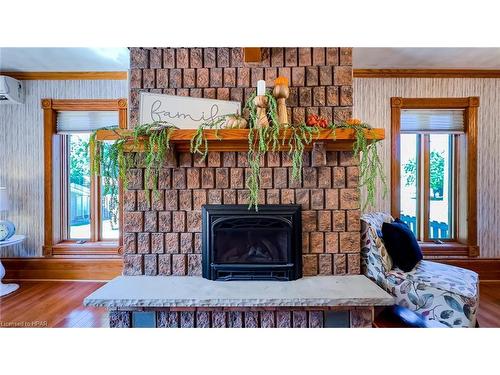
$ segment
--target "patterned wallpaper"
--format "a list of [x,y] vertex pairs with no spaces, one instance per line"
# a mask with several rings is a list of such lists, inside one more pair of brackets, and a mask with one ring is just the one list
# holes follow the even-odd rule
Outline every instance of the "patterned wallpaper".
[[2,212],[2,219],[7,217],[17,225],[17,233],[26,235],[27,239],[23,245],[2,248],[0,255],[5,257],[12,256],[18,257],[41,256],[43,240],[43,116],[40,102],[42,98],[70,99],[89,98],[128,98],[128,81],[107,81],[88,80],[84,81],[24,81],[26,92],[26,102],[22,105],[0,105],[0,185],[7,186],[11,203],[11,210],[6,214]]
[[[407,97],[457,97],[480,96],[479,120],[478,153],[478,235],[480,250],[480,256],[485,258],[500,257],[500,177],[500,79],[474,79],[468,78],[458,79],[436,78],[402,78],[380,79],[355,78],[353,84],[354,96],[354,116],[363,119],[375,127],[386,128],[386,139],[381,145],[381,157],[386,169],[386,175],[390,181],[390,97],[396,96]],[[384,200],[378,188],[377,205],[376,210],[390,211],[390,191]]]

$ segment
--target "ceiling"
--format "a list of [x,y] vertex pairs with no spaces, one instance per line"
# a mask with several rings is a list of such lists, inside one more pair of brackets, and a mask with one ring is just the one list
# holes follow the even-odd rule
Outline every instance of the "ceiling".
[[126,48],[0,48],[0,71],[46,72],[59,71],[125,71],[129,69],[129,50]]
[[500,48],[361,48],[357,47],[353,49],[353,67],[356,69],[500,69]]
[[[353,51],[353,64],[355,69],[478,69],[500,69],[500,48],[367,48],[355,47]],[[33,71],[37,72],[52,71],[125,71],[129,69],[129,50],[125,48],[0,48],[0,71],[21,71],[26,72]]]

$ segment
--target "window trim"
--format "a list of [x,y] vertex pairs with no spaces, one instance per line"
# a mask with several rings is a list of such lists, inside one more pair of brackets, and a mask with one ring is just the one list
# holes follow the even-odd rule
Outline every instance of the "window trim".
[[423,234],[423,242],[428,242],[430,229],[429,227],[430,205],[430,173],[428,173],[430,170],[430,137],[425,135],[421,135],[422,148],[418,151],[423,151],[423,185],[417,187],[421,192],[423,186],[423,193],[419,199],[423,199],[419,202],[423,210],[423,223],[421,223],[421,227]]
[[[475,257],[479,256],[479,249],[477,241],[477,133],[479,97],[451,98],[413,98],[391,97],[391,213],[392,217],[398,217],[400,213],[400,180],[401,176],[400,165],[400,143],[401,109],[464,109],[464,120],[467,149],[467,170],[468,174],[467,183],[467,243],[449,242],[441,245],[427,242],[421,244],[425,256],[464,256]],[[459,210],[458,203],[455,209]],[[460,152],[458,147],[456,152]]]
[[[69,256],[82,255],[103,256],[118,255],[122,253],[123,237],[123,218],[120,214],[120,228],[118,241],[103,241],[86,243],[84,247],[72,241],[67,241],[63,235],[62,220],[56,221],[57,215],[61,215],[67,204],[62,203],[60,207],[55,207],[54,201],[61,192],[63,182],[66,174],[62,172],[66,169],[62,167],[63,160],[63,143],[56,133],[56,119],[58,111],[118,111],[119,117],[119,128],[127,129],[128,109],[127,99],[122,98],[116,99],[54,99],[46,98],[41,101],[43,112],[44,134],[44,241],[43,256],[65,255]],[[120,185],[119,211],[122,212],[122,189]]]

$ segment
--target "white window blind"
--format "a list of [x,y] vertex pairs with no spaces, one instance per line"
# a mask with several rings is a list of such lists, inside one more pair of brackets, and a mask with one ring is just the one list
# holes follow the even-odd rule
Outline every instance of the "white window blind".
[[65,134],[91,132],[102,127],[117,127],[119,123],[118,111],[58,111],[56,120],[57,130],[57,134]]
[[456,110],[424,109],[421,110],[401,110],[401,133],[417,133],[421,132],[430,133],[464,133],[464,110]]

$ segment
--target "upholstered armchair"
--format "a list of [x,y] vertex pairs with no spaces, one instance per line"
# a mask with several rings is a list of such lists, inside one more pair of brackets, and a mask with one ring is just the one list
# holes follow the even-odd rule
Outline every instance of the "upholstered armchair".
[[395,297],[395,303],[408,308],[419,314],[427,320],[440,323],[445,326],[452,327],[476,327],[476,313],[479,301],[479,281],[477,273],[466,269],[424,260],[420,261],[411,272],[404,272],[396,267],[393,268],[392,261],[381,239],[376,233],[381,231],[383,222],[392,222],[393,218],[387,214],[379,212],[364,214],[361,219],[362,229],[361,235],[362,270],[365,275]]

